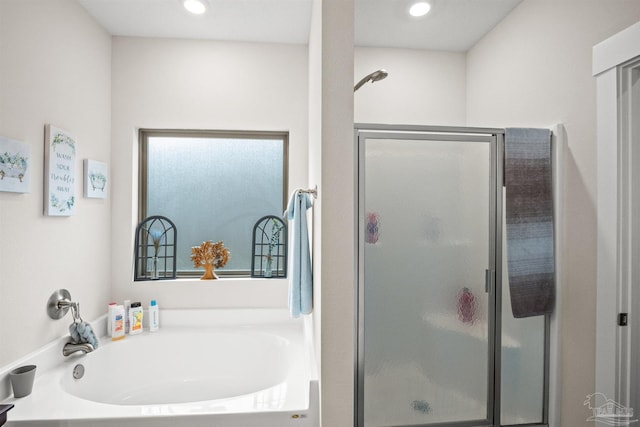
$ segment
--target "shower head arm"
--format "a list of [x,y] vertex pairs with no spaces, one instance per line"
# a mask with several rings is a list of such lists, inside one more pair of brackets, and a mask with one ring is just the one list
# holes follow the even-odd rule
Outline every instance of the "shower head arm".
[[374,82],[385,79],[387,77],[388,73],[385,69],[381,69],[371,73],[360,80],[354,87],[354,92],[356,91],[366,83],[369,81]]
[[354,87],[354,92],[356,91],[366,83],[369,81],[372,81],[371,75],[368,75],[361,79]]

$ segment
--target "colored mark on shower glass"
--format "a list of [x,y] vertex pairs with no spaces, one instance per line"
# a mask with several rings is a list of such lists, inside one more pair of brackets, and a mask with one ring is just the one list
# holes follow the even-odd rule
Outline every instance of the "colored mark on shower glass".
[[471,324],[475,323],[476,318],[475,317],[477,305],[476,299],[474,295],[469,288],[465,287],[458,292],[457,297],[457,308],[458,316],[459,320],[466,324]]
[[415,411],[420,412],[424,414],[428,414],[431,410],[431,406],[430,405],[427,401],[423,400],[414,400],[411,404],[411,406]]
[[373,212],[366,213],[367,219],[365,229],[365,242],[370,244],[374,244],[378,242],[379,236],[380,217],[377,213]]

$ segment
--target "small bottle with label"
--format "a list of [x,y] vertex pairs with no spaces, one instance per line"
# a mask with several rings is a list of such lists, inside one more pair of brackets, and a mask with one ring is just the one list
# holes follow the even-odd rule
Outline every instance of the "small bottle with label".
[[125,325],[124,306],[118,305],[111,310],[112,314],[111,331],[111,336],[113,341],[119,340],[125,337]]
[[133,335],[141,333],[143,330],[143,309],[140,302],[131,303],[131,307],[129,311],[129,328],[130,326],[129,334]]
[[131,301],[129,300],[124,300],[124,304],[123,302],[125,313],[125,333],[129,333],[130,331],[130,315]]
[[113,313],[113,309],[118,305],[114,302],[110,302],[108,306],[107,323],[107,335],[112,338],[112,329]]
[[156,300],[151,300],[148,310],[149,322],[149,330],[153,332],[159,330],[159,308],[157,304]]

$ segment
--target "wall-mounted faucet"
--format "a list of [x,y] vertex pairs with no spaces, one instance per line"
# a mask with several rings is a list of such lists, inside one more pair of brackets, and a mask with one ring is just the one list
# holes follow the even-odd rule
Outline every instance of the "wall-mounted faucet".
[[62,352],[65,357],[76,352],[80,351],[87,353],[94,351],[97,347],[98,341],[90,325],[82,320],[79,313],[79,303],[71,301],[71,296],[68,290],[64,289],[59,289],[52,294],[47,303],[47,312],[50,317],[55,320],[60,319],[71,309],[72,310],[73,322],[69,329],[71,340],[64,345]]
[[78,351],[85,353],[90,353],[96,349],[89,343],[80,343],[76,344],[71,342],[67,342],[64,346],[62,352],[64,356],[68,356]]

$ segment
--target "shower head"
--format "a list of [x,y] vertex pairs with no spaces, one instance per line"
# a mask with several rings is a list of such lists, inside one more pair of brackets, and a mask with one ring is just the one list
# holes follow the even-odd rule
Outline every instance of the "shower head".
[[382,80],[388,76],[388,72],[383,69],[381,69],[374,72],[373,72],[366,76],[357,83],[354,87],[354,92],[356,91],[362,86],[369,81],[373,83],[374,82]]

